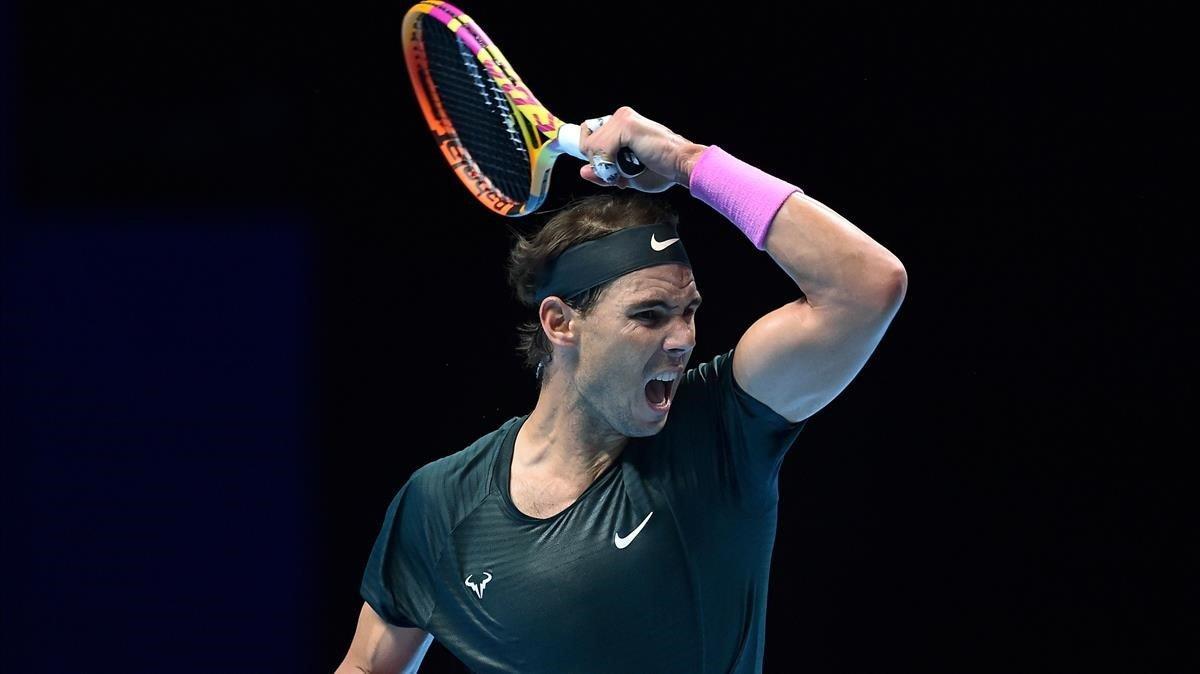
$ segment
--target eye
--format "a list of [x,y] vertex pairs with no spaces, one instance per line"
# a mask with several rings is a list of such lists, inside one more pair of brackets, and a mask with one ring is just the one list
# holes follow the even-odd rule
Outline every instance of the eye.
[[633,316],[643,320],[657,320],[658,316],[656,311],[651,310],[639,312]]

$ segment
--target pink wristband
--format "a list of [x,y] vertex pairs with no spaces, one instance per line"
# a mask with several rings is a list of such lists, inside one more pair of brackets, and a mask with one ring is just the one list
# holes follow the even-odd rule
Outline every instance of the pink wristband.
[[803,190],[734,157],[715,145],[711,145],[703,151],[692,169],[689,188],[694,196],[724,215],[746,234],[755,247],[762,251],[771,222],[787,198],[794,192]]

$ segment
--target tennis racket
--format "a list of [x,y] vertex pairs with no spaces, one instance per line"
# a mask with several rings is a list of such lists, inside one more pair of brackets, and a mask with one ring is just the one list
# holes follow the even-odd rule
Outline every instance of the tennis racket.
[[[549,112],[536,98],[480,26],[450,3],[427,0],[410,7],[403,20],[403,43],[408,73],[427,124],[446,160],[468,190],[486,207],[503,216],[516,217],[531,214],[542,204],[548,191],[553,165],[558,156],[565,154],[589,161],[579,150],[580,125],[564,123]],[[645,168],[629,148],[620,148],[616,162],[623,176],[634,177]]]

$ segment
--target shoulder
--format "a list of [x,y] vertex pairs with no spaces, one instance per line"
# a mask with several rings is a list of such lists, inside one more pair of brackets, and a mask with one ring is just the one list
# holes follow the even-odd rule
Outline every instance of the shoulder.
[[466,447],[451,454],[429,462],[414,472],[413,479],[436,485],[449,481],[466,486],[471,486],[480,481],[486,482],[489,477],[495,456],[504,440],[508,431],[518,419],[513,417],[494,430],[482,436]]
[[710,413],[745,419],[785,428],[797,427],[800,422],[793,422],[780,415],[769,406],[746,391],[734,375],[735,346],[686,371],[677,396],[683,409],[688,405],[707,406]]
[[687,370],[684,375],[684,380],[681,385],[687,384],[691,385],[698,384],[711,384],[730,376],[731,371],[733,348],[728,351],[718,354],[710,360],[701,363]]
[[514,417],[496,429],[482,436],[463,449],[425,464],[416,470],[403,488],[427,515],[439,520],[448,528],[452,528],[484,500],[491,489],[491,476],[494,460],[509,428],[516,422]]

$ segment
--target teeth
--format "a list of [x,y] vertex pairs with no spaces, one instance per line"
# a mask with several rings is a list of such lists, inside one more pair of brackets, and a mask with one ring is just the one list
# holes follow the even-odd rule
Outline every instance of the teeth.
[[654,376],[652,379],[661,381],[668,382],[674,381],[677,377],[679,373],[673,372],[665,373]]

